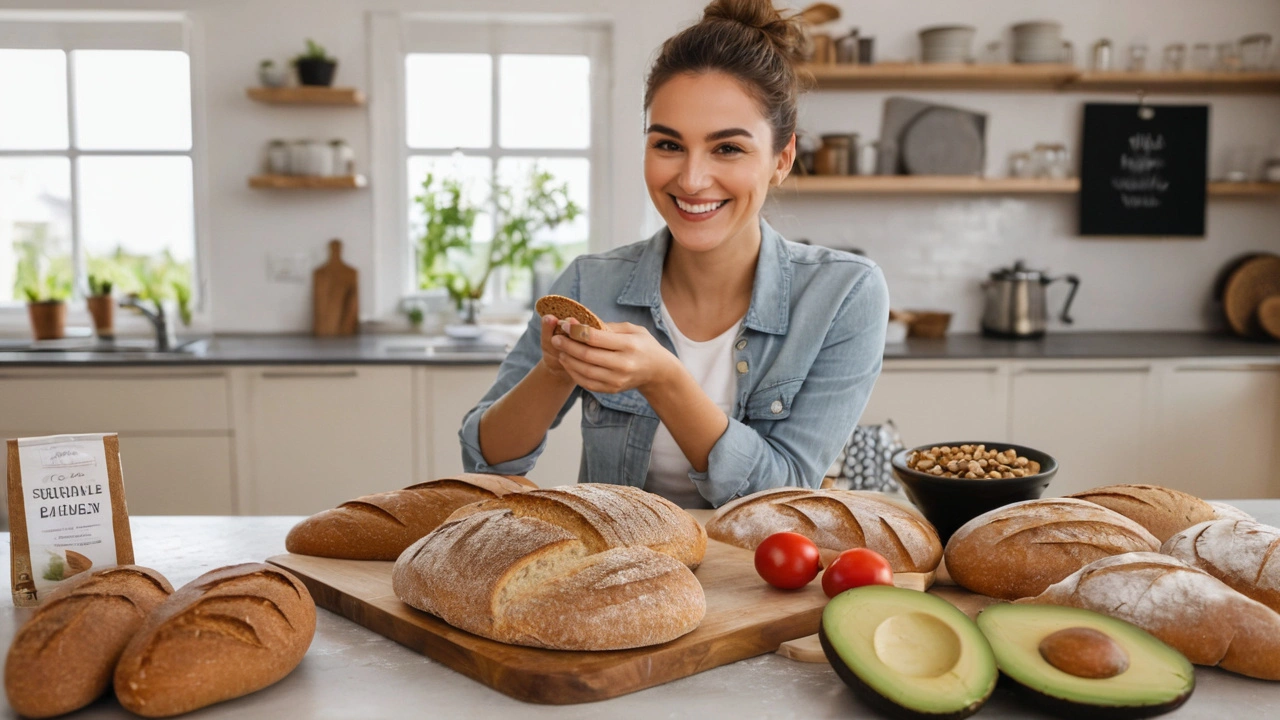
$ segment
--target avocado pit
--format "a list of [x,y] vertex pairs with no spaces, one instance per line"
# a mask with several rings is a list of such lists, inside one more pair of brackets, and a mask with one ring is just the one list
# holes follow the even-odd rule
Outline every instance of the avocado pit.
[[1114,640],[1103,632],[1088,627],[1068,627],[1049,634],[1040,643],[1038,649],[1044,660],[1057,669],[1076,677],[1095,679],[1111,678],[1125,672],[1129,666],[1129,658],[1124,649]]

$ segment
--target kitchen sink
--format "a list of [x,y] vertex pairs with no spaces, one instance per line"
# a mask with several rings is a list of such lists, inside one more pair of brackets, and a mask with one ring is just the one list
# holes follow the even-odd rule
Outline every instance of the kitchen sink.
[[166,351],[156,351],[156,340],[147,338],[133,338],[104,341],[92,338],[66,338],[57,340],[19,341],[0,341],[0,352],[41,353],[101,353],[163,356],[172,355],[203,355],[208,349],[210,339],[204,338],[185,341]]

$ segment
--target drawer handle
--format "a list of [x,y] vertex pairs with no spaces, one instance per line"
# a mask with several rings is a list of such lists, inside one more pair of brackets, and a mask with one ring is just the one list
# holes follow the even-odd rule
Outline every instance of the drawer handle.
[[303,371],[265,371],[260,374],[263,379],[303,379],[316,378],[329,379],[354,378],[358,376],[358,371],[353,369],[352,370],[311,372]]
[[1130,374],[1149,373],[1151,368],[1147,366],[1131,367],[1101,367],[1079,368],[1025,368],[1018,370],[1016,374],[1022,375],[1027,374],[1073,374],[1096,373],[1119,373]]
[[895,368],[887,367],[883,369],[882,373],[947,373],[994,374],[999,372],[1000,368],[994,366],[990,367],[941,368]]
[[1280,365],[1272,364],[1249,364],[1247,365],[1233,365],[1215,366],[1211,365],[1197,366],[1189,366],[1175,367],[1175,372],[1221,372],[1225,371],[1234,372],[1258,372],[1263,371],[1276,372],[1280,371]]

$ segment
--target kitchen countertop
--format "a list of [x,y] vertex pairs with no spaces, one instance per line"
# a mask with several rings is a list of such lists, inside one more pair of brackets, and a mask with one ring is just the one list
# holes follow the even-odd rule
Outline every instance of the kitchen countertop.
[[[95,352],[93,338],[73,339],[44,343],[42,351],[28,351],[30,340],[0,340],[0,367],[207,365],[309,365],[317,364],[466,365],[501,363],[508,346],[516,340],[521,326],[497,328],[478,341],[452,341],[447,338],[418,335],[367,334],[350,337],[318,338],[307,335],[223,335],[195,340],[190,352],[160,353],[148,351],[151,342],[137,337],[117,342],[125,351]],[[1052,334],[1038,340],[1000,340],[973,334],[955,334],[942,339],[913,339],[885,346],[885,360],[1036,360],[1222,358],[1247,358],[1269,363],[1280,363],[1280,343],[1247,341],[1232,336],[1189,332],[1085,332]]]
[[[294,672],[277,684],[249,696],[207,708],[190,717],[209,718],[277,717],[297,718],[394,718],[427,713],[432,717],[505,718],[822,718],[877,716],[856,699],[828,665],[800,663],[768,654],[717,668],[653,688],[598,703],[567,706],[539,706],[516,701],[326,610],[319,610],[316,635],[305,659]],[[161,572],[177,587],[218,566],[260,560],[284,552],[283,540],[297,517],[141,517],[131,519],[137,561]],[[1280,683],[1255,680],[1200,666],[1195,693],[1181,709],[1164,717],[1182,719],[1256,718],[1280,716]],[[984,718],[1042,718],[1001,687],[978,715]],[[0,640],[7,649],[17,628],[33,611],[15,609],[8,597],[0,602]],[[1280,500],[1229,501],[1267,523],[1280,526]],[[69,717],[78,719],[132,717],[110,696]],[[6,703],[3,717],[16,717]],[[7,555],[3,575],[8,577]]]

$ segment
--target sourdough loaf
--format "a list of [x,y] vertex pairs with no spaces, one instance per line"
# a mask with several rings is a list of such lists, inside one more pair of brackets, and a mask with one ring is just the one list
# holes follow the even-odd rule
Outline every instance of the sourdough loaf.
[[1140,627],[1184,654],[1193,664],[1216,665],[1227,670],[1262,679],[1280,680],[1280,615],[1265,606],[1242,595],[1205,572],[1164,554],[1137,552],[1103,558],[1088,565],[1032,598],[1021,599],[1020,603],[1063,605],[1088,609],[1122,619]]
[[1152,534],[1136,522],[1094,503],[1067,497],[1018,502],[990,511],[971,520],[956,531],[947,544],[945,554],[946,569],[956,583],[974,592],[1008,600],[1038,595],[1051,585],[1099,558],[1134,551],[1157,551],[1160,544]]
[[696,628],[705,613],[705,594],[690,568],[701,562],[706,536],[691,515],[660,497],[626,486],[582,484],[504,497],[460,509],[446,523],[407,549],[395,563],[392,576],[394,593],[410,606],[432,613],[457,628],[502,642],[563,650],[609,650],[644,646],[670,641]]
[[359,497],[332,509],[323,511],[300,522],[288,533],[285,546],[289,552],[307,555],[360,560],[395,560],[405,548],[440,525],[455,509],[471,503],[537,487],[524,477],[466,473],[413,485],[403,489]]
[[1275,554],[1280,545],[1280,529],[1249,520],[1216,520],[1195,525],[1171,537],[1163,544],[1161,551],[1209,574],[1241,593],[1267,606],[1280,613],[1280,557]]
[[1253,516],[1234,506],[1220,501],[1206,501],[1209,506],[1214,510],[1214,519],[1228,519],[1255,520]]
[[776,488],[759,492],[730,502],[718,509],[707,523],[707,535],[713,539],[751,550],[772,534],[785,531],[795,532],[810,538],[821,549],[839,551],[861,547],[869,548],[884,556],[894,572],[926,573],[935,570],[942,558],[942,548],[936,529],[917,512],[904,509],[901,505],[872,493],[833,489]]
[[316,619],[315,605],[307,589],[296,577],[280,568],[264,564],[250,563],[215,569],[186,584],[153,611],[125,649],[115,670],[114,689],[122,707],[143,717],[167,717],[245,695],[271,685],[289,674],[305,655],[314,634]]
[[174,591],[170,583],[156,571],[135,565],[109,566],[68,579],[50,592],[41,606],[17,633],[9,649],[5,666],[5,690],[10,704],[19,715],[32,718],[47,718],[70,712],[91,703],[110,687],[114,668],[123,651],[148,614]]
[[1145,528],[1161,542],[1178,532],[1200,522],[1215,519],[1215,509],[1199,498],[1181,491],[1154,485],[1123,484],[1097,488],[1068,496],[1097,504],[1124,515]]

